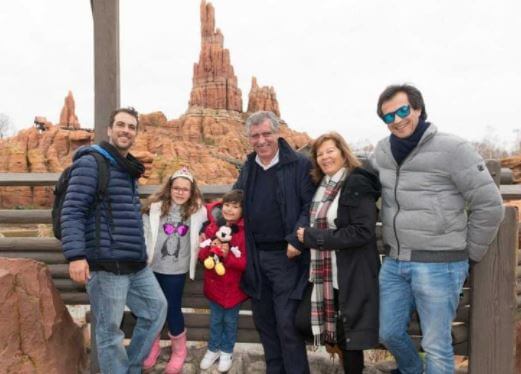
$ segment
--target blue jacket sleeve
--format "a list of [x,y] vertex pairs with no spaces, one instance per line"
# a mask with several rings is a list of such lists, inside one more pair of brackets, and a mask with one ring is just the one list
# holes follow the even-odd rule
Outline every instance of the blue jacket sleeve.
[[64,252],[64,256],[70,261],[87,257],[86,252],[86,247],[85,236],[88,218],[92,211],[91,209],[95,201],[95,195],[97,188],[97,180],[98,180],[96,160],[92,156],[86,155],[76,160],[73,164],[71,171],[69,182],[64,201],[61,216],[62,240],[62,247]]

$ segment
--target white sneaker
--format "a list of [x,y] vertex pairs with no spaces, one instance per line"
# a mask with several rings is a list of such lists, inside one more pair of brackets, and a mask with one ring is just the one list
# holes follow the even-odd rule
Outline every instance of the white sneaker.
[[219,360],[218,371],[222,373],[226,372],[231,369],[232,365],[232,354],[230,353],[221,352]]
[[203,358],[200,363],[200,369],[205,370],[209,369],[215,362],[220,356],[220,352],[214,352],[210,350],[207,350]]

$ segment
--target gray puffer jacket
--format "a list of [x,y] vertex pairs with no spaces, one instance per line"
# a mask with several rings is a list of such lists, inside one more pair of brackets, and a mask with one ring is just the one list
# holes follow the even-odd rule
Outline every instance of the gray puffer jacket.
[[386,254],[399,260],[425,262],[443,262],[460,261],[469,258],[475,261],[481,260],[497,232],[498,227],[504,216],[504,210],[500,193],[488,171],[483,160],[468,142],[456,136],[439,132],[431,123],[418,144],[399,167],[391,152],[389,136],[379,142],[371,159],[372,166],[378,171],[382,187],[382,204],[381,215],[383,226],[383,237]]

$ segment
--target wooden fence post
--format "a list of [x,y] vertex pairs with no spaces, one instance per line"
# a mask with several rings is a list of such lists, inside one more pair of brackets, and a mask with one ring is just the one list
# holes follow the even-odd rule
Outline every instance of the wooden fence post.
[[120,106],[120,70],[119,65],[120,61],[119,56],[119,0],[92,0],[91,3],[93,16],[94,32],[94,87],[95,101],[94,105],[95,119],[94,123],[95,133],[95,141],[98,142],[107,138],[107,128],[111,112]]
[[517,211],[512,207],[506,207],[505,218],[501,225],[497,236],[483,260],[473,265],[471,273],[471,300],[470,323],[469,355],[470,359],[469,368],[470,374],[514,373],[514,357],[515,343],[514,318],[516,306],[515,284],[516,280],[515,270],[517,263],[518,226]]

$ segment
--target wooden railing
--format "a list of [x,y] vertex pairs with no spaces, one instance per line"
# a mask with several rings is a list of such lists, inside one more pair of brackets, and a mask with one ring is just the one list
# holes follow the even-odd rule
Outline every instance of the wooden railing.
[[[521,256],[517,256],[518,230],[517,210],[507,206],[505,219],[501,225],[497,236],[484,259],[479,264],[472,264],[469,278],[465,285],[463,294],[452,329],[453,343],[456,354],[468,355],[470,359],[469,368],[470,373],[514,373],[514,318],[521,315]],[[73,283],[68,276],[68,266],[62,254],[60,242],[54,238],[0,237],[0,257],[29,258],[47,263],[54,282],[66,304],[89,304],[88,298],[84,288]],[[201,268],[197,271],[196,281],[186,283],[183,299],[183,308],[197,308],[185,316],[190,340],[207,340],[209,323],[208,302],[202,292]],[[43,209],[33,210],[0,210],[0,224],[22,224],[51,223],[50,210]],[[33,174],[3,174],[0,178],[0,186],[31,186],[54,185],[59,174]],[[260,342],[259,337],[256,331],[250,313],[240,315],[238,341],[243,342]],[[230,189],[230,185],[208,185],[201,188],[206,198],[217,198]],[[418,319],[414,317],[408,330],[419,350],[421,339],[421,330]],[[498,182],[501,175],[498,162],[488,162],[488,168]],[[132,316],[126,315],[123,325],[124,332],[129,335],[133,324]],[[139,193],[144,197],[156,190],[159,186],[142,186]],[[251,302],[245,302],[240,310],[251,311]],[[377,226],[378,246],[381,251],[381,230]]]

